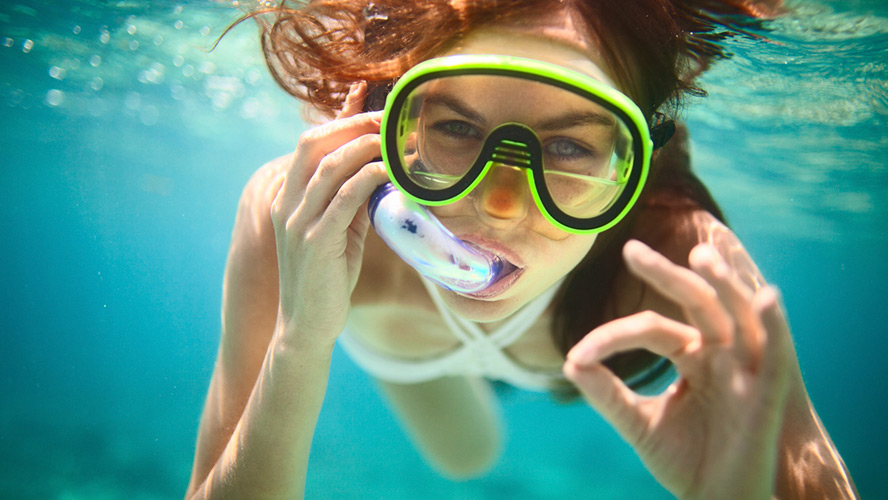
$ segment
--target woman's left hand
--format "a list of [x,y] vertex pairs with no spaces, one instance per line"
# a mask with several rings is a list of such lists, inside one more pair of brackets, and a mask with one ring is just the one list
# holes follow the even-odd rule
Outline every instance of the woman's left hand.
[[[569,352],[564,368],[565,374],[576,384],[590,404],[601,413],[634,448],[657,481],[681,499],[771,499],[775,485],[778,445],[785,406],[797,368],[790,334],[776,291],[768,286],[755,291],[744,285],[711,244],[700,244],[690,252],[690,270],[677,265],[638,241],[629,241],[624,248],[625,263],[636,276],[683,308],[687,324],[648,311],[611,321],[592,331]],[[671,360],[680,376],[665,392],[656,396],[641,396],[631,390],[600,362],[615,353],[638,348],[646,349]]]

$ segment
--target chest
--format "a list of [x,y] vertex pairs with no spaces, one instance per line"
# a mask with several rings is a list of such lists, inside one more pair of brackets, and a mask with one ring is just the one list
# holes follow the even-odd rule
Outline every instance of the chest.
[[[394,255],[384,251],[374,254],[372,266],[365,260],[362,273],[352,297],[352,306],[349,314],[348,327],[351,335],[368,347],[382,354],[399,358],[413,360],[428,359],[446,354],[460,347],[463,343],[458,334],[449,327],[417,274]],[[564,360],[552,339],[551,328],[551,314],[547,311],[541,316],[520,336],[501,350],[519,364],[532,369],[559,370]],[[482,329],[482,335],[495,330],[499,325],[485,325]]]

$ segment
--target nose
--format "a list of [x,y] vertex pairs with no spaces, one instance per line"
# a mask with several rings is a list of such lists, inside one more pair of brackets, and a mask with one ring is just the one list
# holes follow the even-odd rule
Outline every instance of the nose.
[[487,173],[480,186],[477,186],[474,198],[475,207],[479,214],[485,215],[498,221],[522,221],[527,214],[530,195],[527,177],[524,169],[495,163]]

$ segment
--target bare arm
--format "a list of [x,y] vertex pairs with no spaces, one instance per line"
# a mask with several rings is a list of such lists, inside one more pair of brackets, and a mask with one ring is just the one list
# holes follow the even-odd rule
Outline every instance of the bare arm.
[[477,476],[487,471],[499,457],[502,441],[498,410],[493,392],[487,380],[465,377],[446,377],[435,380],[416,384],[400,384],[380,382],[382,390],[416,446],[433,466],[447,476],[456,479],[464,479]]
[[222,341],[200,429],[194,467],[186,498],[302,498],[310,447],[327,384],[330,359],[335,340],[344,327],[363,254],[363,245],[369,225],[364,204],[373,189],[387,178],[380,164],[366,164],[379,155],[379,115],[355,115],[355,106],[350,106],[335,120],[304,133],[292,157],[267,165],[250,181],[240,204],[225,276]]
[[258,171],[245,190],[240,203],[224,280],[221,342],[215,368],[201,421],[192,475],[187,494],[187,498],[256,498],[280,496],[284,493],[301,491],[311,438],[326,386],[329,349],[307,349],[302,352],[268,348],[273,336],[282,336],[278,322],[278,272],[274,230],[270,217],[270,201],[279,187],[285,160],[279,160]]
[[[777,465],[774,492],[777,499],[860,498],[852,479],[843,461],[829,436],[808,396],[794,347],[790,339],[787,345],[786,368],[790,378],[789,390],[782,417],[777,448]],[[712,245],[737,278],[751,290],[758,290],[766,286],[765,281],[753,261],[737,237],[732,231],[704,212],[697,215],[698,240]]]

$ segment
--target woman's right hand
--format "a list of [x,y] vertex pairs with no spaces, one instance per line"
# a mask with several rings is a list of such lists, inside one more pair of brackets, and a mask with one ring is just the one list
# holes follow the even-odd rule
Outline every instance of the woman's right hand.
[[380,156],[380,129],[381,113],[360,113],[367,85],[363,83],[352,86],[343,108],[335,120],[305,132],[300,139],[271,206],[271,216],[274,228],[278,263],[280,294],[277,335],[282,335],[285,343],[295,342],[299,345],[318,342],[331,346],[346,324],[351,295],[360,272],[365,238],[370,224],[365,204],[375,188],[388,180],[382,162],[372,162]]

